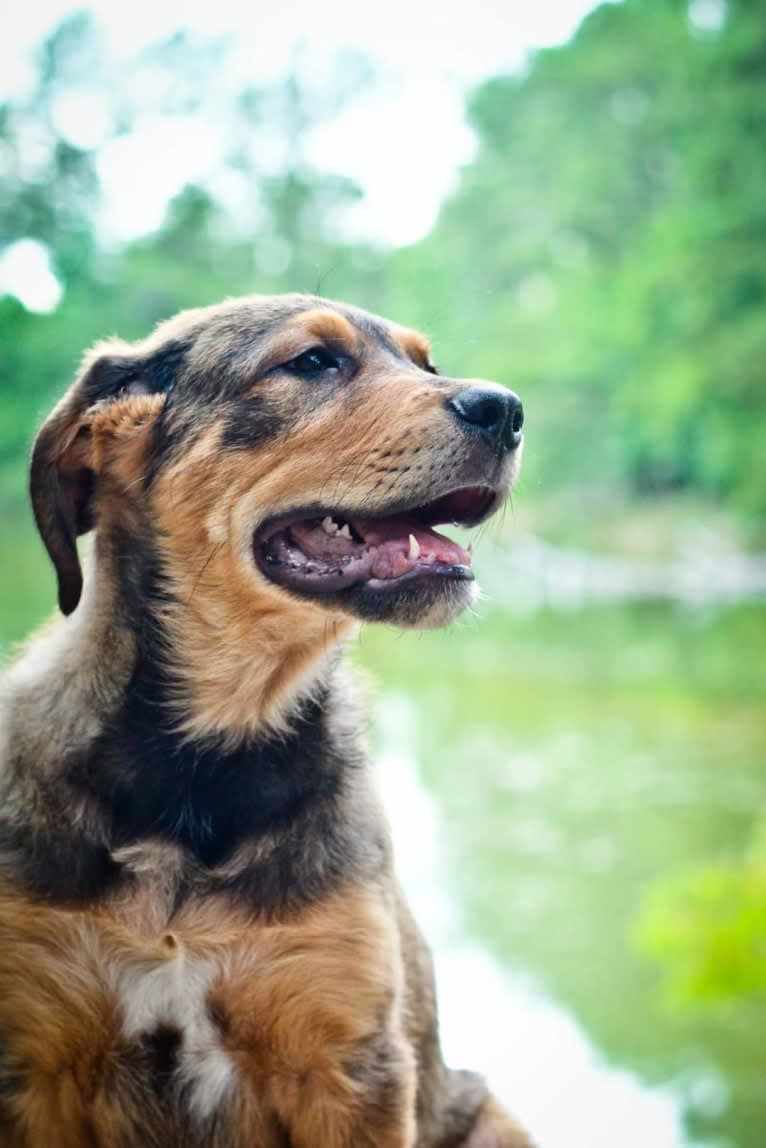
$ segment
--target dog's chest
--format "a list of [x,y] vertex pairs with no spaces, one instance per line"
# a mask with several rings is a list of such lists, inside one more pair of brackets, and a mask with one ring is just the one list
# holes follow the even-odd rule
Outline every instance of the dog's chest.
[[[106,972],[117,1006],[118,1038],[147,1052],[146,1074],[171,1078],[175,1087],[183,1089],[191,1115],[202,1120],[213,1115],[236,1084],[235,1063],[211,1008],[211,994],[215,986],[226,986],[227,949],[203,955],[189,948],[176,933],[167,932],[158,939],[158,953],[128,952],[108,960]],[[257,976],[257,961],[253,961],[250,975]]]
[[[253,921],[221,899],[201,901],[161,926],[128,905],[121,913],[86,914],[44,909],[16,898],[0,903],[0,977],[10,990],[0,1008],[0,1029],[19,1087],[18,1106],[62,1122],[94,1120],[94,1111],[114,1122],[138,1127],[147,1114],[136,1110],[136,1096],[176,1128],[204,1129],[211,1121],[267,1121],[289,1093],[313,1080],[337,1089],[353,1070],[355,1056],[379,1029],[396,1001],[398,970],[396,939],[380,896],[357,888],[280,921]],[[65,1113],[60,1109],[60,1079],[69,1076],[76,1082],[76,1099]]]

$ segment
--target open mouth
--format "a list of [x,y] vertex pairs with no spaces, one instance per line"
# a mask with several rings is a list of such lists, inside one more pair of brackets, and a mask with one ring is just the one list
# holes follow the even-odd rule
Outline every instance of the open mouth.
[[462,488],[422,505],[384,516],[367,517],[338,510],[316,510],[312,513],[300,512],[267,522],[256,534],[255,551],[259,566],[270,579],[290,588],[311,593],[333,593],[362,584],[376,590],[391,588],[419,577],[435,577],[463,580],[472,580],[471,553],[456,542],[436,532],[435,526],[447,524],[472,527],[487,517],[497,506],[500,497],[494,489],[483,486]]

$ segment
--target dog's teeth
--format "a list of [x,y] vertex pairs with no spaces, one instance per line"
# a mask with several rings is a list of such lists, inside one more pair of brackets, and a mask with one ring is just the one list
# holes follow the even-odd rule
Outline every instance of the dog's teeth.
[[417,539],[413,534],[409,534],[409,549],[408,556],[410,561],[415,562],[420,556],[421,550],[420,545]]
[[473,544],[472,542],[468,544],[467,548],[467,552],[469,556],[472,556],[473,552]]
[[331,516],[329,515],[323,518],[321,525],[326,534],[332,535],[338,532],[338,526]]
[[336,529],[340,535],[349,540],[351,540],[351,533],[349,524],[345,523],[342,527],[338,528],[336,525]]

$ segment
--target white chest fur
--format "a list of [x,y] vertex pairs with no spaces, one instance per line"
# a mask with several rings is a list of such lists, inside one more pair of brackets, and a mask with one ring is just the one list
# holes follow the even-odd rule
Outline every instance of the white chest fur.
[[179,1040],[175,1081],[184,1091],[190,1111],[200,1120],[210,1117],[219,1107],[233,1086],[235,1070],[233,1063],[221,1046],[219,1034],[211,1018],[208,1005],[208,994],[211,983],[220,970],[219,963],[212,958],[192,955],[179,944],[172,933],[166,933],[162,941],[166,956],[141,959],[131,955],[115,964],[113,987],[121,1008],[123,1033],[127,1038],[140,1039],[167,1027],[177,1032]]

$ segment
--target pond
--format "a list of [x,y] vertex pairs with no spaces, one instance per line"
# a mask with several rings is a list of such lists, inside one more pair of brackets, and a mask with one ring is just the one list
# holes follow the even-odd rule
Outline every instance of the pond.
[[766,1004],[763,996],[722,994],[706,999],[673,993],[673,969],[641,937],[656,888],[700,866],[740,864],[766,808],[765,612],[753,606],[716,611],[644,604],[612,605],[569,611],[542,610],[522,617],[484,604],[477,617],[444,633],[406,635],[369,628],[363,634],[357,659],[372,675],[377,702],[374,735],[381,787],[390,812],[404,884],[436,952],[446,1046],[453,1064],[478,1066],[545,1148],[684,1148],[701,1145],[762,1148],[766,1140]]

